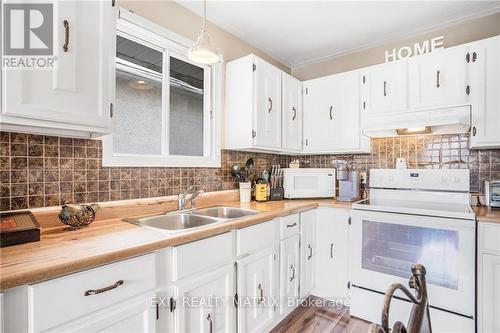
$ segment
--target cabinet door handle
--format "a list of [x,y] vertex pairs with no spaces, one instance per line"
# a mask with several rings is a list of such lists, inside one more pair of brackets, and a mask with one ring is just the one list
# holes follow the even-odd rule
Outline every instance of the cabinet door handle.
[[436,87],[439,88],[440,86],[440,70],[437,70],[436,75]]
[[310,244],[308,244],[309,254],[307,259],[310,260],[312,258],[313,254],[313,250]]
[[472,135],[475,136],[476,136],[477,132],[477,130],[475,126],[472,128]]
[[207,317],[208,323],[208,333],[212,333],[213,329],[213,321],[211,313],[208,313]]
[[292,115],[292,120],[295,120],[297,115],[297,112],[295,107],[292,107],[293,117]]
[[261,284],[259,284],[258,287],[258,289],[260,292],[258,303],[259,304],[263,303],[264,301],[264,293],[263,288]]
[[330,256],[333,260],[333,253],[334,245],[332,242],[330,245]]
[[297,224],[298,223],[294,223],[292,224],[287,224],[286,227],[289,228],[295,227]]
[[273,104],[272,100],[269,96],[268,100],[268,104],[269,104],[268,108],[268,112],[270,113],[272,112]]
[[330,106],[329,113],[330,120],[333,120],[333,114],[332,116],[333,106]]
[[64,30],[64,41],[63,48],[64,52],[68,52],[69,40],[69,24],[68,20],[64,20],[63,22]]
[[474,52],[473,51],[472,62],[475,62],[477,59],[477,54],[478,53]]
[[295,278],[296,273],[294,265],[292,265],[294,264],[290,265],[291,272],[292,274],[290,278],[290,282],[292,282]]
[[387,96],[387,81],[384,81],[383,86],[383,91],[384,97]]
[[124,282],[123,280],[119,280],[112,285],[99,289],[94,289],[88,290],[84,292],[84,296],[88,296],[95,295],[114,289],[115,289],[124,284]]

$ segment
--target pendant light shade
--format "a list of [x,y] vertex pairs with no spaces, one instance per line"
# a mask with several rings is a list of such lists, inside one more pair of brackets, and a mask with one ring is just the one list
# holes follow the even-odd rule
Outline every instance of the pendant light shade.
[[210,42],[209,35],[206,29],[206,22],[205,24],[206,16],[206,0],[204,2],[204,10],[203,23],[202,30],[198,36],[196,44],[191,47],[188,52],[188,57],[191,61],[204,64],[213,64],[219,61],[220,57],[218,51],[214,48]]

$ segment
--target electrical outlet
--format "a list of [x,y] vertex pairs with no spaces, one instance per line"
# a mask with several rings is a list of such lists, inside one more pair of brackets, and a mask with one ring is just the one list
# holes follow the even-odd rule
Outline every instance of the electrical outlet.
[[367,172],[365,171],[361,172],[360,173],[360,183],[364,185],[367,185]]

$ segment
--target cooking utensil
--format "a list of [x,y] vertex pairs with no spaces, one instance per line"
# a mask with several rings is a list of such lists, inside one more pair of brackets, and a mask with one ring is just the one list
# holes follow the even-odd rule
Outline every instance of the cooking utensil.
[[236,178],[238,182],[241,182],[241,177],[240,175],[241,169],[239,165],[233,165],[231,171],[232,175]]

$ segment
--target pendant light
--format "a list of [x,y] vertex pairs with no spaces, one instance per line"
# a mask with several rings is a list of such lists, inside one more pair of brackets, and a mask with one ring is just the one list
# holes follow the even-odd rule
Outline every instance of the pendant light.
[[202,30],[198,36],[196,44],[189,49],[188,53],[188,57],[191,61],[204,64],[213,64],[219,61],[220,57],[218,51],[211,45],[210,40],[208,33],[206,29],[206,0],[204,0],[204,6],[203,23]]

